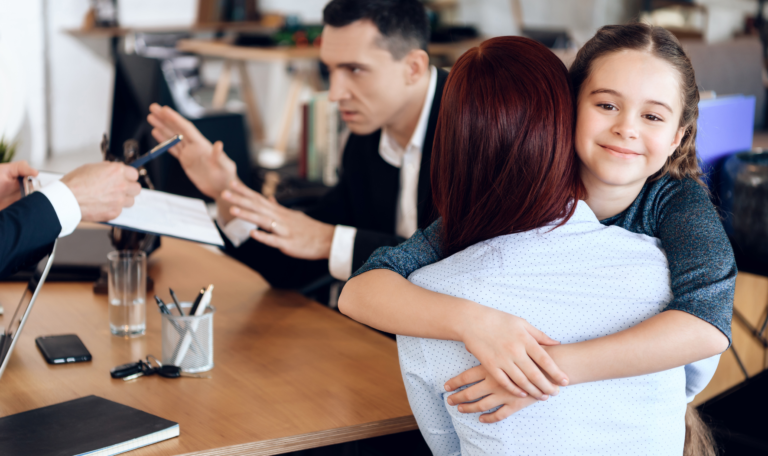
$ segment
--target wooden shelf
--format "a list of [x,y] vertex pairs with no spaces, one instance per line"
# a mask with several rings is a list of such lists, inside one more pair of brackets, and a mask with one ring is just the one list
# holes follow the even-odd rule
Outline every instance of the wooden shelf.
[[319,59],[319,48],[311,47],[280,47],[282,46],[268,47],[236,46],[225,41],[218,41],[189,39],[190,40],[178,40],[176,47],[180,51],[193,53],[205,56],[237,60],[268,61],[283,61],[292,60],[315,59]]
[[213,22],[209,23],[194,24],[189,26],[146,27],[134,28],[115,27],[84,29],[65,29],[64,32],[70,35],[80,37],[117,37],[124,36],[130,33],[163,33],[186,32],[194,33],[199,32],[234,31],[268,33],[273,33],[277,30],[272,27],[266,27],[260,22]]
[[[189,39],[187,40],[179,40],[176,47],[180,51],[193,53],[206,56],[237,60],[270,61],[279,61],[313,59],[319,59],[319,47],[265,47],[237,46],[223,40],[214,41],[210,40]],[[484,40],[480,38],[453,43],[431,43],[428,48],[430,55],[450,56],[454,60],[469,49],[480,44]]]

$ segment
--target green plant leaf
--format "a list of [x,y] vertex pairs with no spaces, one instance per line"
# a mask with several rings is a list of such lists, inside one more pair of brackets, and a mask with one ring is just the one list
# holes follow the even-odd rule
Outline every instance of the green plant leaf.
[[6,163],[11,162],[17,150],[17,143],[9,143],[5,141],[4,137],[0,139],[0,163]]

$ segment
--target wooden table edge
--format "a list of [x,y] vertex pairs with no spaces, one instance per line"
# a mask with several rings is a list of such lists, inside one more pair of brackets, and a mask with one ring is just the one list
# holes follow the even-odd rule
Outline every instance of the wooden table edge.
[[368,423],[347,427],[326,430],[274,439],[231,446],[222,448],[186,453],[180,456],[268,456],[309,449],[375,437],[393,434],[418,429],[416,421],[412,415]]

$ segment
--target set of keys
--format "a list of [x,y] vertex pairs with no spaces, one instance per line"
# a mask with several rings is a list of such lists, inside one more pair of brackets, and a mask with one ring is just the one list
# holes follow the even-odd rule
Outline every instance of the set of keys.
[[[111,369],[110,373],[112,378],[121,378],[125,381],[133,380],[143,376],[148,376],[157,374],[165,378],[177,378],[181,377],[194,378],[212,378],[209,376],[183,372],[179,366],[168,365],[164,365],[156,358],[152,355],[148,355],[145,360],[139,360],[138,362],[121,365]],[[154,361],[155,367],[152,361]]]

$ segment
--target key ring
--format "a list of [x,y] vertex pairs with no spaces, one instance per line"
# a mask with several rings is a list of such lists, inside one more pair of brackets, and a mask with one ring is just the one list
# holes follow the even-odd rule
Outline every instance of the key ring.
[[144,359],[134,363],[130,363],[115,367],[111,371],[112,378],[120,378],[124,381],[131,381],[143,376],[150,376],[156,374],[162,377],[167,378],[192,377],[193,378],[212,378],[206,375],[187,373],[182,372],[180,366],[167,365],[163,365],[160,360],[153,355],[149,354]]
[[150,357],[156,363],[159,368],[161,368],[164,366],[163,365],[154,355],[150,354],[146,356],[146,365],[147,363],[150,367],[152,364]]

